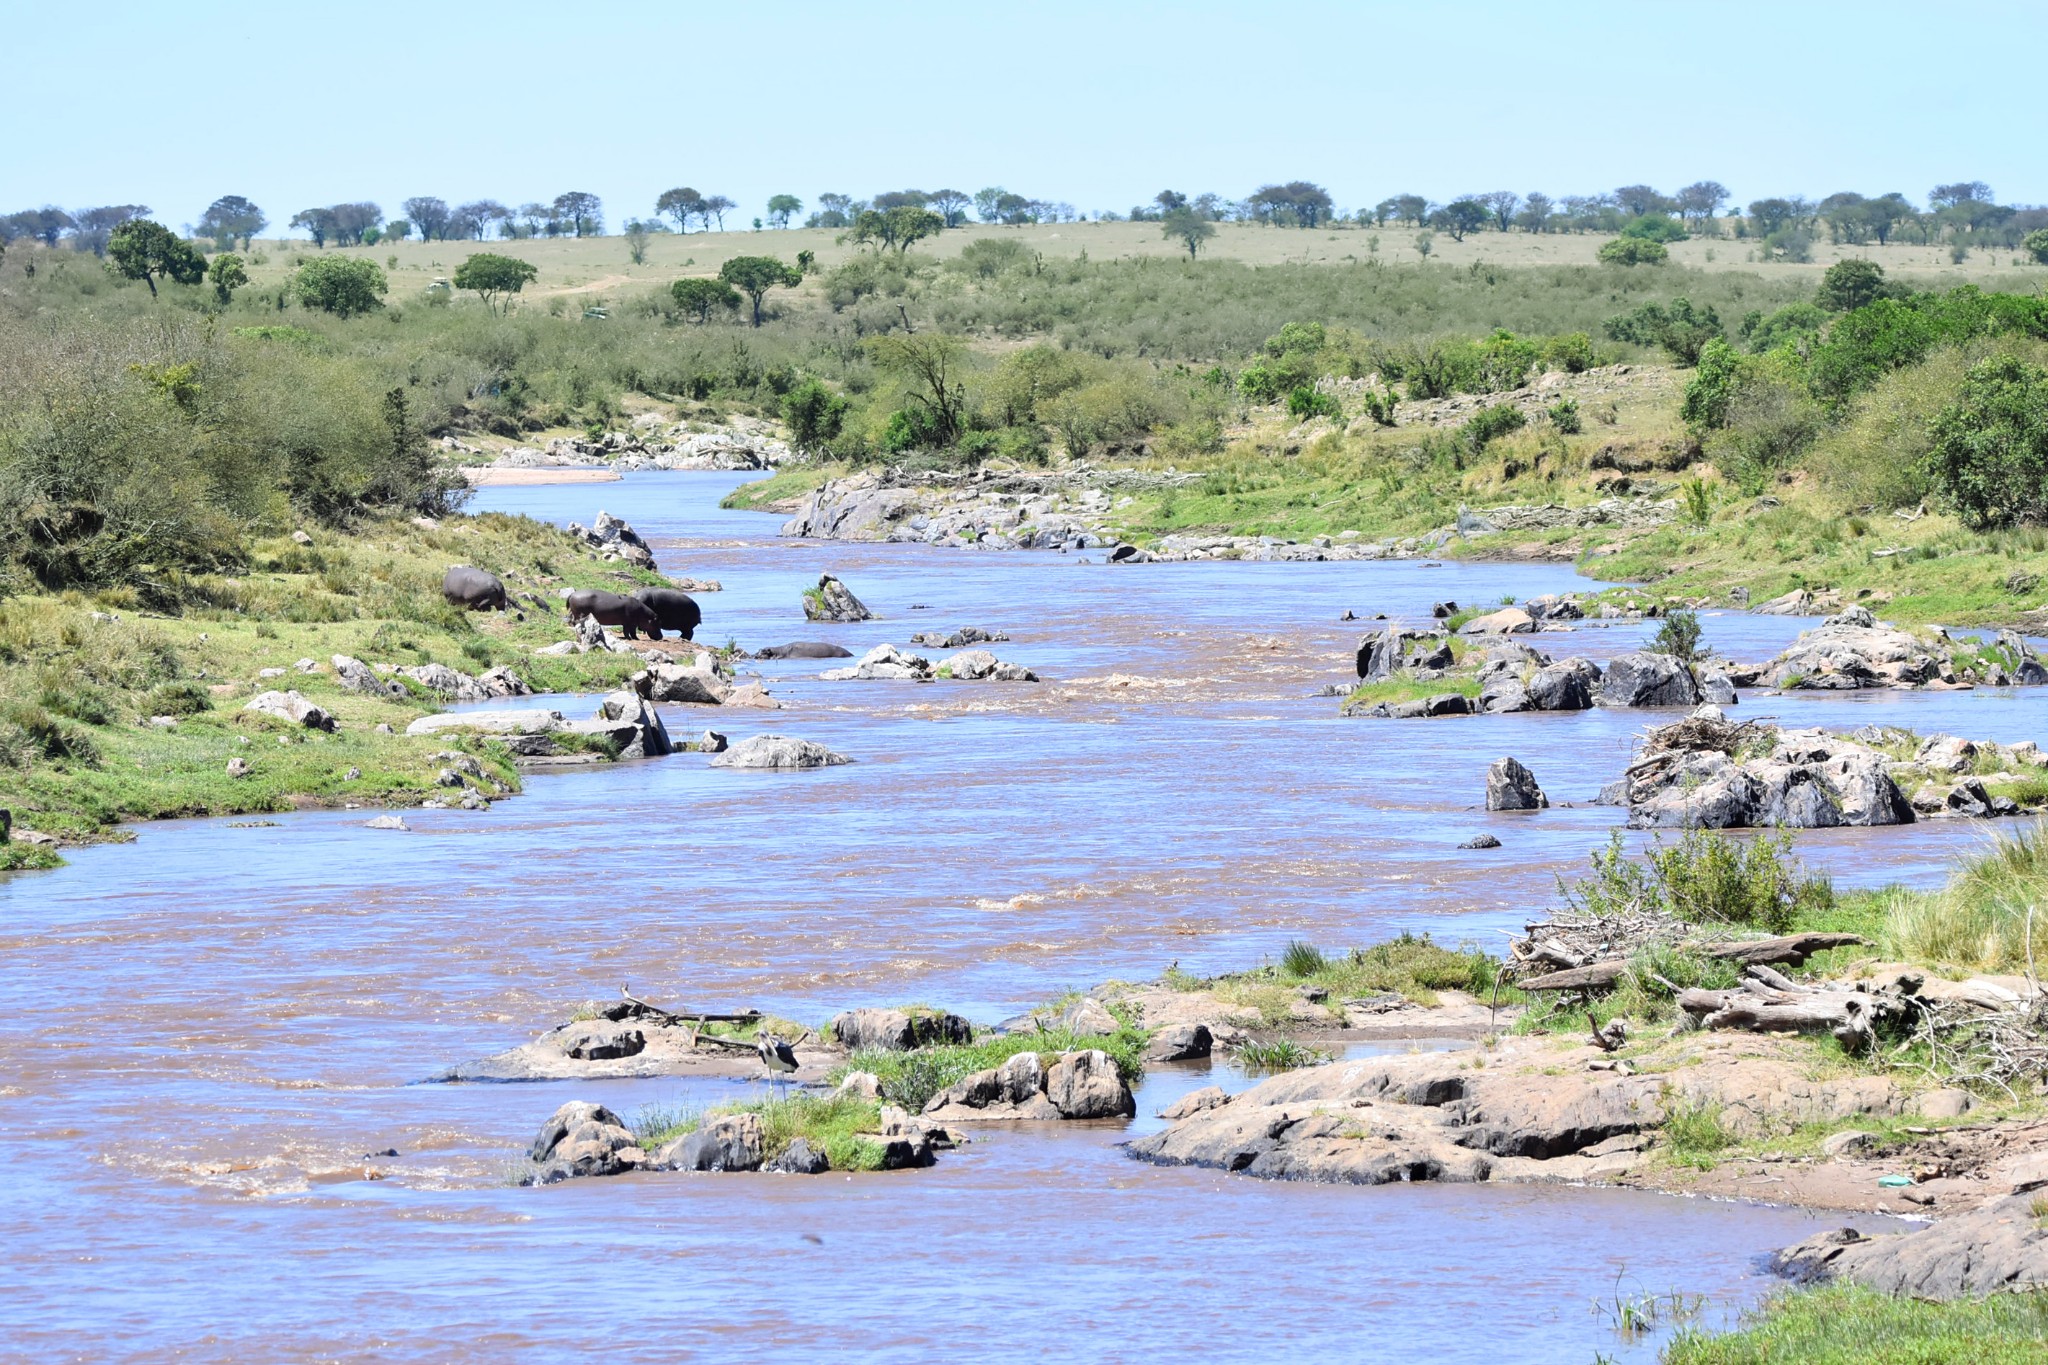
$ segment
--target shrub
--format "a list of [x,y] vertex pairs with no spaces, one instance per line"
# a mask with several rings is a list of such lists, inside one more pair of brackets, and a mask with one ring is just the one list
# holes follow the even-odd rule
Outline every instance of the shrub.
[[143,708],[146,714],[153,716],[160,715],[183,716],[197,714],[213,709],[211,696],[203,684],[191,681],[176,681],[159,685],[148,694]]
[[1704,478],[1694,477],[1684,482],[1682,487],[1687,519],[1694,525],[1705,526],[1712,518],[1712,491]]
[[1766,315],[1758,311],[1746,315],[1740,330],[1743,339],[1753,353],[1761,353],[1786,345],[1803,346],[1810,342],[1829,321],[1829,314],[1817,304],[1802,302],[1789,305]]
[[1281,959],[1281,969],[1288,975],[1301,978],[1310,977],[1323,970],[1327,964],[1326,956],[1311,943],[1292,939],[1286,946]]
[[1511,404],[1498,404],[1481,409],[1460,428],[1460,435],[1470,453],[1479,454],[1493,440],[1525,427],[1527,420],[1520,410]]
[[1304,420],[1318,417],[1341,418],[1341,405],[1333,395],[1314,386],[1302,385],[1291,390],[1288,399],[1288,411],[1292,417]]
[[1579,405],[1575,398],[1567,396],[1558,400],[1545,411],[1551,423],[1560,433],[1568,435],[1581,433],[1583,426]]
[[1759,493],[1776,472],[1796,462],[1821,434],[1825,426],[1822,412],[1804,393],[1790,384],[1769,378],[1742,387],[1729,407],[1726,427],[1706,442],[1706,452],[1723,473],[1749,494]]
[[1543,345],[1540,358],[1545,368],[1572,373],[1580,373],[1595,367],[1598,362],[1591,339],[1586,332],[1570,332],[1549,337]]
[[1696,365],[1708,341],[1723,336],[1723,327],[1713,306],[1698,307],[1681,295],[1668,304],[1646,303],[1629,313],[1610,318],[1602,326],[1613,339],[1640,345],[1661,347],[1682,365]]
[[784,416],[791,434],[791,445],[802,454],[818,454],[840,435],[850,402],[816,379],[807,381],[788,392],[783,401]]
[[1742,842],[1712,830],[1689,830],[1670,845],[1658,837],[1640,863],[1626,857],[1619,831],[1614,833],[1607,848],[1592,855],[1593,875],[1568,884],[1560,877],[1559,889],[1570,908],[1583,914],[1610,916],[1641,912],[1671,915],[1692,924],[1731,923],[1784,933],[1799,916],[1822,913],[1834,906],[1832,884],[1823,876],[1807,876],[1790,855],[1790,834],[1762,834]]
[[1696,432],[1727,426],[1729,408],[1741,381],[1743,372],[1742,358],[1737,351],[1718,335],[1706,342],[1699,355],[1696,369],[1684,392],[1680,416]]
[[1933,422],[1930,473],[1934,486],[1953,502],[1964,522],[1979,529],[2048,519],[2048,373],[2008,354],[1971,366],[1958,399],[1942,409]]
[[1662,243],[1637,237],[1621,236],[1610,241],[1597,250],[1597,258],[1602,264],[1628,267],[1666,263],[1669,258],[1668,250]]
[[334,255],[324,255],[305,261],[294,276],[293,289],[303,305],[345,318],[353,317],[383,307],[382,296],[388,292],[383,271],[371,260]]
[[1622,238],[1658,243],[1670,243],[1686,240],[1689,235],[1680,223],[1665,214],[1643,214],[1629,221],[1621,230]]
[[1535,343],[1519,338],[1511,331],[1500,329],[1479,345],[1477,355],[1477,378],[1483,392],[1495,392],[1515,389],[1522,386],[1541,352]]
[[1847,312],[1864,306],[1890,294],[1882,268],[1874,262],[1862,259],[1844,259],[1827,268],[1814,300],[1819,308],[1835,313]]
[[1392,427],[1396,424],[1396,402],[1393,394],[1379,389],[1369,389],[1362,394],[1361,402],[1368,416],[1379,426]]
[[2048,265],[2048,228],[2041,228],[2027,234],[2021,241],[2022,248],[2038,263]]
[[1701,630],[1696,612],[1689,610],[1674,610],[1665,617],[1655,637],[1647,647],[1650,652],[1664,654],[1689,664],[1703,657],[1700,647]]

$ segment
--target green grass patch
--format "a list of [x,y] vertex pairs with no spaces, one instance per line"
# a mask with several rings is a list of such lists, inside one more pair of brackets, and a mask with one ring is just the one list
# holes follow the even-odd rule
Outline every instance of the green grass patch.
[[1739,1331],[1717,1335],[1687,1329],[1664,1350],[1665,1365],[1772,1365],[1796,1361],[1803,1365],[1942,1365],[1963,1360],[1975,1365],[2030,1365],[2048,1356],[2048,1290],[1942,1302],[1896,1298],[1850,1284],[1781,1293],[1767,1301]]
[[806,465],[781,470],[766,479],[750,481],[739,486],[723,499],[720,506],[728,510],[771,512],[776,504],[805,496],[814,491],[830,478],[843,476],[853,471],[849,465]]
[[703,1111],[651,1105],[637,1113],[631,1124],[643,1147],[651,1153],[664,1144],[695,1131],[708,1119],[743,1113],[757,1114],[762,1121],[764,1162],[776,1160],[800,1137],[816,1149],[825,1153],[835,1171],[867,1171],[880,1169],[882,1147],[868,1136],[880,1128],[880,1104],[852,1095],[794,1092],[789,1095],[724,1104]]
[[1331,1060],[1332,1054],[1326,1050],[1301,1044],[1292,1039],[1282,1038],[1268,1041],[1250,1040],[1233,1049],[1232,1058],[1249,1073],[1272,1072],[1321,1065]]
[[1394,705],[1454,693],[1476,701],[1481,689],[1476,677],[1445,677],[1436,679],[1391,678],[1358,685],[1346,698],[1344,706],[1384,703]]
[[0,845],[0,872],[53,869],[64,865],[64,860],[51,846],[11,841]]
[[1661,1131],[1664,1155],[1674,1164],[1705,1170],[1711,1170],[1730,1148],[1736,1145],[1737,1137],[1724,1126],[1722,1106],[1715,1104],[1674,1098],[1667,1104],[1667,1118]]

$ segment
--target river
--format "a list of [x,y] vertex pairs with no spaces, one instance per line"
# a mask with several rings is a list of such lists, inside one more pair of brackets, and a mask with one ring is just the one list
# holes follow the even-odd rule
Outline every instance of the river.
[[[571,1097],[620,1109],[731,1098],[743,1082],[424,1086],[421,1078],[543,1032],[581,1000],[635,994],[703,1009],[750,1004],[817,1023],[845,1005],[928,1001],[990,1022],[1072,986],[1251,965],[1296,937],[1341,949],[1411,930],[1492,948],[1609,837],[1617,812],[1586,803],[1624,765],[1644,715],[1608,712],[1405,723],[1340,719],[1322,686],[1347,683],[1360,618],[1587,587],[1568,567],[1442,563],[1101,565],[1079,555],[783,542],[774,517],[716,510],[741,475],[643,474],[616,484],[487,489],[473,508],[587,521],[603,506],[634,523],[671,573],[718,579],[699,638],[749,646],[826,637],[855,649],[967,624],[1008,631],[996,652],[1044,675],[1041,685],[822,683],[817,661],[757,665],[784,712],[668,709],[671,731],[786,732],[826,742],[858,761],[812,774],[712,770],[699,755],[529,778],[526,794],[486,812],[410,812],[411,834],[366,830],[361,812],[305,812],[253,829],[214,819],[150,825],[133,844],[78,850],[67,869],[0,880],[0,1112],[16,1156],[0,1194],[2,1355],[96,1358],[466,1357],[1152,1359],[1172,1350],[1237,1361],[1297,1350],[1354,1358],[1485,1362],[1654,1358],[1660,1336],[1621,1339],[1595,1301],[1671,1291],[1703,1296],[1718,1323],[1771,1287],[1757,1258],[1841,1217],[1616,1191],[1499,1187],[1316,1188],[1135,1164],[1116,1145],[1194,1084],[1248,1085],[1230,1066],[1159,1069],[1143,1083],[1135,1125],[990,1132],[927,1171],[857,1178],[650,1175],[519,1190],[505,1174],[546,1114]],[[1873,720],[2010,741],[2041,737],[2048,690],[1745,699],[1743,712],[1842,728]],[[1799,853],[1846,886],[1934,883],[1985,828],[1939,821],[1903,829],[1802,833]],[[1734,658],[1765,658],[1811,621],[1705,613],[1705,640]],[[1505,752],[1532,768],[1557,806],[1528,816],[1481,810],[1485,766]],[[860,626],[806,627],[798,597],[822,569],[839,574],[882,618]],[[1588,624],[1541,647],[1603,658],[1638,644],[1653,624]],[[1503,840],[1491,853],[1456,848],[1480,830]],[[541,699],[581,715],[590,698]]]

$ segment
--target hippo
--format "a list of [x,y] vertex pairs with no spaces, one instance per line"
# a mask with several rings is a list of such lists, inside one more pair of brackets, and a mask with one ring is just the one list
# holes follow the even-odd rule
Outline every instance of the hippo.
[[765,647],[756,653],[756,659],[800,659],[853,658],[852,651],[839,645],[819,642],[801,641],[783,645]]
[[451,566],[445,573],[442,588],[444,598],[449,604],[471,610],[507,610],[510,604],[505,586],[497,576],[487,571],[464,565]]
[[675,631],[682,640],[691,640],[695,630],[702,620],[701,610],[693,598],[680,590],[655,588],[641,588],[631,595],[652,610],[660,629]]
[[605,591],[579,590],[568,594],[566,605],[570,623],[579,623],[587,617],[593,618],[601,625],[621,628],[626,639],[638,639],[637,631],[645,630],[651,640],[661,640],[661,627],[653,611],[644,603],[636,599]]

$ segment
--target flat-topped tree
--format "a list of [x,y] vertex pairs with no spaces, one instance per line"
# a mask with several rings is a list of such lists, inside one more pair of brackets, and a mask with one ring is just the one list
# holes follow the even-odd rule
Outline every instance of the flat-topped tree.
[[693,315],[699,323],[707,323],[711,312],[716,307],[732,312],[739,306],[740,298],[731,286],[721,279],[690,277],[676,280],[671,287],[671,293],[677,304],[686,314]]
[[779,229],[787,229],[790,218],[802,211],[804,202],[798,197],[787,194],[777,194],[769,199],[766,206],[770,221]]
[[149,219],[138,219],[122,224],[110,234],[107,250],[112,269],[126,278],[143,280],[154,298],[158,295],[155,280],[159,276],[187,284],[197,284],[204,276],[207,262],[201,253],[161,224]]
[[451,281],[456,288],[476,292],[489,309],[503,311],[497,302],[502,298],[505,308],[509,308],[509,297],[518,293],[537,276],[537,268],[527,261],[494,253],[476,253],[465,259],[457,269]]
[[762,302],[767,291],[777,286],[794,287],[802,282],[801,274],[775,257],[763,256],[745,256],[729,259],[720,268],[719,279],[745,293],[751,302],[751,320],[754,327],[760,327]]
[[655,205],[657,212],[671,217],[676,221],[679,231],[686,234],[691,221],[703,213],[705,202],[704,197],[692,187],[679,187],[666,190],[658,197]]

